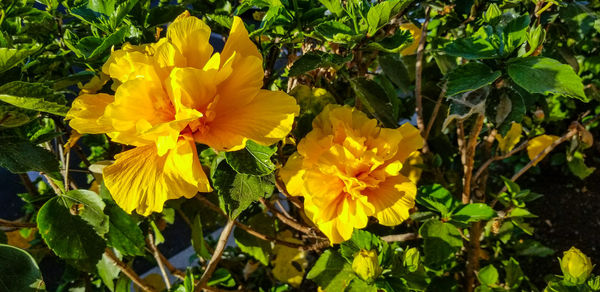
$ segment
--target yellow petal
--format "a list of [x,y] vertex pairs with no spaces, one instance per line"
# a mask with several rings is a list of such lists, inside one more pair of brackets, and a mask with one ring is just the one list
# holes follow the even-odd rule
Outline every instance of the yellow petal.
[[198,109],[202,112],[204,112],[208,106],[214,99],[217,93],[216,80],[217,75],[215,70],[211,70],[205,71],[201,69],[191,68],[176,68],[172,70],[168,82],[169,86],[168,91],[176,110],[179,112],[184,108]]
[[144,48],[140,46],[134,47],[124,47],[123,49],[111,52],[111,54],[109,58],[102,68],[102,72],[112,78],[117,80],[121,83],[138,78],[151,78],[157,80],[155,71],[153,58],[147,54]]
[[498,147],[502,153],[507,153],[511,151],[516,145],[520,141],[521,137],[522,128],[521,124],[513,122],[511,125],[511,127],[504,137],[500,134],[496,135],[496,139],[498,142]]
[[378,212],[376,212],[374,216],[378,219],[380,224],[388,226],[394,226],[399,224],[408,218],[410,209],[415,205],[414,201],[416,197],[416,185],[407,178],[401,175],[389,177],[379,185],[377,189],[372,189],[364,193],[369,198],[369,202],[373,204]]
[[401,171],[401,174],[409,178],[409,180],[416,184],[420,178],[423,170],[422,166],[424,162],[420,151],[415,151],[406,159],[405,164]]
[[418,129],[408,123],[406,123],[396,129],[403,135],[402,142],[398,145],[398,149],[395,157],[393,158],[401,161],[405,161],[413,152],[423,147],[424,141]]
[[421,29],[412,23],[405,23],[400,25],[400,29],[403,30],[408,30],[413,38],[413,42],[407,47],[400,52],[402,56],[411,55],[415,54],[418,48],[419,42],[421,35]]
[[178,143],[177,148],[172,150],[166,155],[161,157],[157,153],[156,146],[152,145],[138,147],[116,155],[115,163],[104,168],[103,173],[105,185],[111,193],[116,203],[124,210],[130,214],[133,210],[142,215],[147,216],[154,212],[161,212],[166,200],[182,197],[191,198],[199,191],[211,191],[210,185],[198,161],[195,145],[183,137]]
[[262,56],[258,50],[256,46],[250,39],[247,31],[241,18],[235,16],[233,22],[231,30],[229,36],[221,54],[222,55],[221,64],[222,64],[231,57],[235,53],[244,57],[253,56],[260,59],[262,65]]
[[[221,102],[217,107],[217,111],[227,110],[232,104],[242,106],[252,101],[259,93],[263,84],[264,71],[262,65],[262,60],[253,56],[240,58],[237,54],[233,57],[235,61],[227,63],[219,70],[220,74],[228,77],[218,85],[218,91],[220,96]],[[222,59],[225,56],[221,55]]]
[[279,175],[286,186],[286,189],[289,194],[293,196],[299,196],[303,194],[304,187],[304,183],[303,176],[306,171],[302,168],[303,164],[303,158],[300,154],[296,152],[290,156],[285,165],[279,172]]
[[[274,245],[273,254],[277,257],[271,262],[273,266],[272,272],[275,278],[280,281],[291,285],[295,287],[299,287],[303,279],[303,276],[308,265],[308,262],[305,257],[305,251],[299,249],[281,245]],[[301,243],[299,240],[294,238],[289,230],[284,231],[277,236],[288,242]]]
[[180,54],[186,59],[186,66],[202,69],[211,56],[213,49],[209,42],[211,31],[209,27],[201,20],[193,16],[189,16],[189,12],[186,11],[181,15],[168,27],[167,34],[168,41],[175,46]]
[[197,142],[205,144],[217,150],[223,150],[230,151],[242,149],[245,145],[247,138],[263,145],[270,145],[284,138],[291,130],[295,116],[298,114],[299,108],[295,103],[295,99],[283,92],[277,91],[261,90],[259,94],[253,99],[251,103],[244,106],[239,106],[235,104],[229,104],[230,110],[223,112],[217,111],[214,120],[207,124],[207,130],[203,133],[199,132],[195,133],[194,137]]
[[80,133],[98,134],[110,132],[112,128],[110,124],[102,123],[99,119],[104,113],[107,106],[114,101],[114,97],[111,95],[100,93],[98,94],[84,94],[79,96],[73,101],[72,106],[66,116],[66,120],[70,120],[69,125]]
[[[532,139],[528,142],[527,149],[528,155],[530,160],[533,160],[549,146],[559,139],[559,136],[549,135],[542,135],[536,137]],[[546,156],[544,155],[538,159],[534,162],[534,166]]]

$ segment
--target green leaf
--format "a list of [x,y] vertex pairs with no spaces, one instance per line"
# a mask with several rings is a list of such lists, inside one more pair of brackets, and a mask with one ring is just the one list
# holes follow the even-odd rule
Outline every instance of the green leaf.
[[65,115],[69,109],[66,100],[62,94],[58,94],[48,87],[40,83],[31,83],[19,81],[14,81],[0,86],[0,100],[21,108],[49,113],[61,116]]
[[30,171],[36,171],[50,174],[59,171],[59,164],[57,159],[52,152],[37,146],[33,144],[29,141],[18,137],[0,137],[0,167],[5,168],[14,173],[24,173]]
[[402,60],[397,56],[393,54],[387,54],[385,55],[380,55],[379,59],[379,63],[386,77],[387,77],[400,89],[405,92],[409,92],[412,84],[408,70],[406,66]]
[[218,191],[220,206],[231,218],[235,218],[251,204],[261,198],[271,195],[274,189],[271,176],[264,176],[260,177],[246,174],[236,173],[227,163],[221,162],[214,170],[212,174],[212,178],[215,189]]
[[411,3],[414,1],[412,0],[388,0],[375,5],[370,8],[367,14],[366,21],[368,26],[367,35],[372,36],[382,27],[390,22],[391,18],[399,13]]
[[[348,292],[375,292],[379,291],[377,286],[374,284],[376,283],[370,284],[363,280],[359,278],[354,278],[350,283],[348,287],[343,291]],[[386,291],[388,290],[384,290],[382,291]]]
[[492,208],[486,204],[482,203],[470,203],[472,204],[467,204],[460,207],[454,211],[451,217],[453,221],[456,221],[465,224],[476,222],[484,220],[489,220],[496,216],[496,212]]
[[343,242],[340,245],[340,254],[349,261],[352,261],[357,253],[362,249],[366,250],[370,250],[374,249],[378,250],[382,243],[380,239],[372,233],[362,230],[358,229],[354,229],[351,239]]
[[385,38],[377,42],[371,42],[367,44],[367,47],[384,52],[391,53],[397,53],[403,50],[403,49],[411,44],[413,40],[411,35],[409,31],[405,30],[397,30],[395,34],[391,36]]
[[527,239],[519,242],[519,244],[514,247],[516,251],[516,255],[521,256],[531,256],[544,257],[549,256],[554,254],[556,252],[550,248],[545,246],[539,242],[534,240]]
[[330,12],[338,17],[340,17],[343,15],[344,11],[341,1],[337,0],[319,0],[319,2],[325,6]]
[[525,277],[523,272],[517,260],[511,257],[509,260],[503,261],[504,269],[506,274],[505,278],[505,282],[508,287],[514,289],[518,287]]
[[458,67],[449,73],[447,77],[447,96],[451,96],[466,92],[475,90],[491,84],[501,76],[501,72],[493,70],[483,63],[473,62],[468,63]]
[[393,116],[392,102],[386,92],[377,82],[363,78],[355,78],[350,80],[350,83],[360,101],[368,111],[371,114],[386,127],[394,128],[398,127],[398,119]]
[[34,118],[40,114],[36,111],[29,110],[17,107],[7,103],[0,101],[0,129],[5,128],[9,128],[18,127],[26,124],[33,120]]
[[554,59],[542,57],[528,57],[524,58],[518,58],[508,64],[508,73],[515,83],[530,93],[551,94],[557,94],[577,98],[585,102],[589,101],[584,92],[584,87],[581,79],[573,70],[569,65],[563,64]]
[[143,232],[129,214],[124,211],[114,203],[110,203],[105,207],[105,212],[109,218],[109,230],[106,236],[108,245],[116,249],[124,255],[133,256],[139,256],[144,255],[145,243]]
[[45,203],[39,211],[37,217],[37,223],[40,234],[48,246],[62,259],[75,261],[80,268],[87,268],[92,269],[100,259],[106,246],[104,240],[94,231],[93,227],[86,223],[81,217],[71,214],[68,208],[61,203],[59,197],[54,197]]
[[338,69],[344,64],[352,60],[353,56],[350,54],[346,56],[342,56],[335,54],[326,53],[322,52],[308,52],[295,61],[289,71],[289,76],[297,76],[310,71],[314,70],[318,68],[324,68],[333,67],[334,69]]
[[162,6],[151,8],[146,18],[146,25],[150,27],[167,23],[172,21],[181,13],[186,10],[183,6],[168,5],[166,6]]
[[323,290],[330,291],[343,291],[350,283],[353,279],[357,278],[356,274],[354,273],[350,264],[338,253],[329,249],[322,254],[308,273],[306,278],[312,280],[320,286]]
[[569,160],[567,158],[569,170],[575,175],[582,180],[586,178],[594,172],[596,168],[594,167],[588,167],[585,163],[583,153],[580,151],[575,151]]
[[353,29],[341,22],[335,21],[325,21],[314,28],[315,32],[320,35],[324,37],[326,40],[337,43],[348,43],[363,37],[362,35],[356,33]]
[[477,59],[492,59],[498,57],[498,53],[494,45],[487,40],[481,37],[470,37],[468,38],[460,38],[455,40],[444,47],[443,50],[446,54],[457,57],[462,57],[466,59],[472,60]]
[[108,232],[109,228],[109,217],[104,214],[105,203],[102,200],[99,195],[92,191],[86,190],[72,190],[64,194],[60,195],[60,197],[65,205],[70,210],[77,210],[76,213],[90,225],[95,229],[98,235],[102,236]]
[[111,291],[115,291],[115,281],[118,277],[120,273],[120,269],[115,262],[110,259],[106,254],[102,254],[102,258],[96,265],[97,271],[99,276],[106,287]]
[[15,49],[9,48],[0,48],[0,74],[10,69],[16,65],[20,63],[30,56],[36,53],[41,47],[40,45],[36,45],[30,48]]
[[275,167],[271,160],[271,156],[277,151],[277,148],[273,146],[264,146],[248,140],[245,148],[241,150],[233,152],[226,152],[225,155],[227,162],[236,172],[241,173],[261,176],[269,174],[274,171]]
[[503,30],[503,34],[504,52],[506,56],[511,53],[526,41],[527,37],[527,30],[529,26],[530,21],[530,17],[527,13],[510,21]]
[[492,265],[487,265],[479,270],[477,277],[482,285],[492,285],[498,282],[499,278],[499,274],[496,268]]
[[45,290],[45,283],[43,282],[42,275],[37,264],[32,256],[22,249],[8,245],[0,244],[0,272],[0,291],[17,291],[21,292]]
[[416,200],[418,204],[422,205],[431,210],[439,212],[442,214],[442,217],[447,217],[452,209],[458,206],[458,202],[454,199],[452,195],[449,191],[438,184],[422,186],[419,188]]
[[[271,243],[257,238],[254,236],[249,234],[240,228],[236,228],[234,231],[234,235],[235,241],[241,251],[248,254],[253,257],[264,265],[268,267],[272,252]],[[248,219],[247,225],[256,230],[260,230],[263,234],[274,237],[275,235],[274,222],[273,218],[264,213],[260,213]]]
[[195,251],[198,256],[203,258],[208,261],[211,257],[210,253],[206,247],[206,244],[204,239],[203,230],[201,219],[201,215],[197,215],[193,221],[191,235],[192,245]]
[[213,274],[211,278],[208,282],[208,286],[218,286],[216,285],[227,287],[234,287],[236,284],[235,280],[231,274],[227,269],[223,268],[218,268]]
[[462,247],[463,243],[459,230],[453,225],[449,223],[444,223],[438,220],[433,219],[424,223],[419,230],[419,234],[424,238],[424,246],[425,264],[429,266],[437,266],[449,260],[454,259],[455,253]]

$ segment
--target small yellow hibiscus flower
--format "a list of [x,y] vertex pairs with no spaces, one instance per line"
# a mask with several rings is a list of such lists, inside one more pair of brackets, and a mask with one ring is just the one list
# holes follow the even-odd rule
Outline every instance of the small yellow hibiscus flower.
[[407,47],[403,49],[400,53],[402,56],[406,56],[415,54],[418,48],[420,39],[421,37],[421,29],[414,24],[410,22],[406,23],[404,23],[400,25],[400,29],[404,31],[408,30],[410,33],[413,39],[412,43]]
[[217,150],[232,151],[244,148],[248,139],[264,145],[270,145],[285,137],[292,128],[293,121],[299,110],[294,99],[285,93],[261,89],[263,78],[262,57],[256,46],[252,43],[241,19],[235,16],[229,37],[222,52],[214,53],[209,41],[211,30],[204,22],[184,11],[168,28],[166,36],[155,43],[136,46],[127,44],[121,49],[113,52],[101,71],[113,79],[114,95],[104,93],[80,95],[73,103],[72,108],[67,115],[71,126],[80,133],[107,133],[112,141],[136,147],[115,156],[115,163],[103,169],[104,183],[119,206],[129,213],[135,210],[138,214],[146,215],[161,211],[166,200],[182,197],[191,198],[198,192],[208,192],[213,190],[197,158],[196,143],[205,144]]
[[396,129],[380,128],[375,119],[370,119],[362,112],[347,106],[329,105],[313,120],[313,130],[298,144],[298,152],[290,157],[280,174],[290,194],[304,197],[305,212],[310,220],[330,239],[331,243],[338,243],[350,239],[354,228],[365,228],[369,216],[376,217],[381,225],[392,226],[399,224],[408,218],[410,209],[414,206],[416,191],[415,183],[400,173],[408,157],[414,152],[423,146],[423,140],[418,130],[408,123]]

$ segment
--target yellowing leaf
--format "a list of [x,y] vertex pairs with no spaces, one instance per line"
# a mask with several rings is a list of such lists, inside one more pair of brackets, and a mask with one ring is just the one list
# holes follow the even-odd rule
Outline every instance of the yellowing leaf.
[[[276,256],[275,260],[272,261],[273,269],[272,271],[275,278],[280,281],[287,283],[295,287],[299,287],[302,281],[305,272],[309,262],[306,260],[304,251],[297,249],[281,245],[276,245],[273,251]],[[290,242],[300,243],[300,241],[293,238],[292,233],[288,230],[280,234],[283,240]]]
[[507,153],[512,150],[521,139],[522,128],[521,124],[517,123],[512,123],[511,127],[504,137],[500,134],[496,135],[496,139],[498,143],[499,148],[502,153]]
[[[558,136],[550,135],[542,135],[532,139],[528,144],[527,149],[528,155],[531,161],[533,160],[545,149],[560,138]],[[545,157],[543,154],[534,164],[535,165]]]

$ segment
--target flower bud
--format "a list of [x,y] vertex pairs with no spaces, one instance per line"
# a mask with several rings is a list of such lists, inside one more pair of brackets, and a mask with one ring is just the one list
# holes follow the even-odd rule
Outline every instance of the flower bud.
[[588,257],[575,247],[571,247],[568,251],[564,252],[563,258],[560,261],[560,266],[566,281],[570,282],[574,284],[583,284],[589,276],[593,268],[590,258]]
[[353,271],[362,279],[368,282],[372,282],[381,274],[382,270],[378,262],[378,256],[376,250],[369,250],[361,249],[356,255],[353,261],[352,266]]
[[587,285],[593,290],[591,291],[600,291],[600,276],[594,276],[596,277],[592,277],[587,281]]

